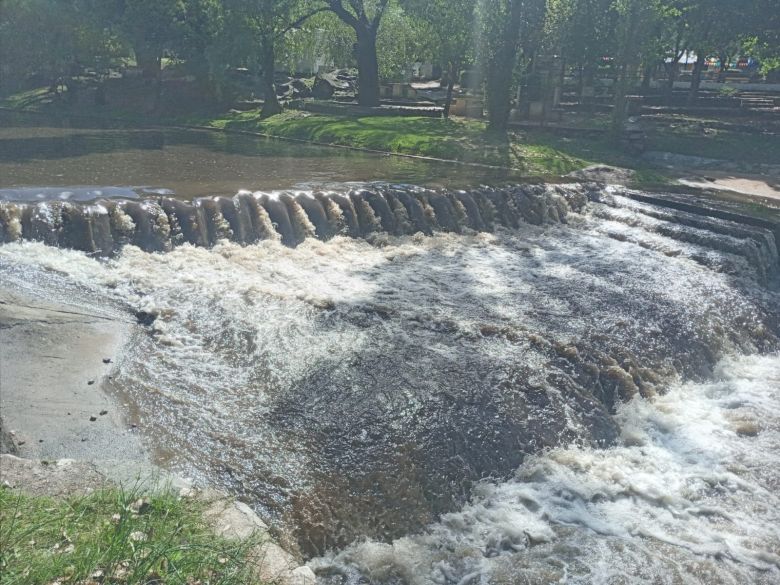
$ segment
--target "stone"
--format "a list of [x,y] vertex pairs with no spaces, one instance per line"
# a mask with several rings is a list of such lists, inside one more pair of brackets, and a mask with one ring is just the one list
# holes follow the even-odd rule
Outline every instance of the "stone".
[[292,87],[293,97],[299,99],[311,97],[312,93],[312,89],[301,79],[294,79],[288,84]]

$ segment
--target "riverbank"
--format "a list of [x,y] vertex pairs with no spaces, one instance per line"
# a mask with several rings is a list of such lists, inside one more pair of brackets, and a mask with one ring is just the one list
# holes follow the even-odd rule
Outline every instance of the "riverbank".
[[0,547],[4,555],[3,572],[8,585],[70,581],[97,583],[106,577],[133,583],[184,575],[224,585],[237,585],[249,582],[300,585],[313,582],[313,574],[271,540],[268,527],[250,508],[215,490],[193,488],[192,483],[158,468],[127,416],[127,405],[108,386],[121,367],[124,349],[140,332],[128,311],[115,310],[104,302],[89,306],[89,299],[75,291],[61,291],[56,300],[36,294],[34,285],[5,274],[0,290],[0,403],[2,443],[0,451]]
[[3,483],[0,487],[0,548],[3,552],[3,583],[9,585],[73,582],[89,585],[108,581],[112,583],[179,583],[183,577],[190,583],[212,583],[216,585],[266,585],[312,585],[314,574],[274,543],[265,524],[249,507],[218,491],[192,487],[173,476],[160,472],[124,482],[117,481],[114,471],[103,469],[92,463],[67,459],[40,462],[1,453],[0,468],[3,472]]
[[[675,187],[705,168],[725,172],[738,179],[758,180],[775,189],[780,173],[780,149],[777,145],[778,121],[746,118],[724,119],[712,116],[657,113],[642,118],[648,152],[645,156],[632,156],[606,132],[610,124],[609,116],[603,113],[569,112],[556,122],[543,126],[528,124],[513,125],[506,137],[497,138],[486,133],[486,125],[482,120],[454,117],[447,119],[419,117],[327,115],[291,109],[267,119],[261,118],[259,111],[186,111],[160,116],[104,106],[71,106],[61,100],[53,100],[43,89],[7,97],[0,106],[16,111],[44,113],[60,117],[80,116],[132,126],[144,125],[197,127],[239,132],[322,145],[510,169],[526,177],[550,178],[564,176],[592,166],[608,165],[630,170],[627,186],[644,189]],[[762,196],[768,189],[760,185],[758,190],[749,189],[749,195]]]
[[131,461],[141,464],[149,459],[133,427],[124,420],[121,403],[102,389],[112,376],[125,345],[131,338],[133,324],[127,315],[46,299],[5,284],[0,289],[0,382],[2,386],[0,405],[4,430],[11,439],[13,451],[21,457],[42,460],[70,458],[88,461]]

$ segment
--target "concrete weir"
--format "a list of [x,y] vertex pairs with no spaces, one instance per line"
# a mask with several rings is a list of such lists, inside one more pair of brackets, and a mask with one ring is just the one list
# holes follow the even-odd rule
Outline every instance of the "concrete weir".
[[148,252],[166,252],[184,244],[207,248],[225,240],[247,245],[270,239],[294,248],[310,237],[326,241],[338,235],[364,239],[378,233],[397,236],[441,232],[493,232],[498,226],[513,229],[523,224],[567,223],[570,212],[585,212],[613,221],[620,221],[618,209],[641,207],[642,216],[662,221],[659,227],[665,236],[682,241],[696,241],[745,258],[755,269],[760,281],[765,281],[777,272],[779,223],[709,206],[683,203],[672,197],[632,191],[619,187],[600,187],[594,184],[514,185],[499,188],[485,187],[467,190],[434,190],[408,185],[369,184],[359,188],[322,192],[242,192],[232,197],[213,196],[184,201],[165,196],[136,200],[109,199],[83,203],[58,201],[24,202],[0,201],[0,243],[37,240],[48,245],[78,250],[99,257],[110,257],[129,244]]
[[375,232],[399,235],[440,231],[459,233],[465,230],[492,231],[496,224],[516,228],[518,218],[533,224],[564,221],[568,208],[581,208],[585,202],[584,190],[578,186],[515,186],[498,189],[486,188],[467,191],[436,191],[408,186],[372,186],[340,192],[306,192],[240,193],[233,197],[206,197],[187,202],[163,196],[141,200],[100,200],[89,203],[50,201],[31,203],[0,202],[0,242],[41,241],[49,245],[75,249],[99,256],[110,256],[128,243],[150,252],[165,252],[184,243],[207,248],[221,239],[247,244],[268,239],[276,239],[293,248],[310,236],[325,241],[337,235],[366,237]]

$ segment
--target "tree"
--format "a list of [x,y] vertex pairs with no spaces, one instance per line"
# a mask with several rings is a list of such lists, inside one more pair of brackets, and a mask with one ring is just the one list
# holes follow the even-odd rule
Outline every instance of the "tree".
[[340,20],[353,29],[356,36],[355,52],[358,68],[358,82],[359,86],[358,103],[362,106],[377,107],[380,102],[379,75],[379,67],[377,55],[377,36],[382,18],[390,0],[348,0],[346,7],[343,0],[322,0],[328,10],[332,11]]
[[77,74],[84,68],[104,70],[123,53],[123,47],[117,38],[108,31],[99,11],[93,11],[87,0],[0,0],[0,89],[0,93],[10,93],[25,87],[28,81],[55,86],[60,78],[72,93],[76,86],[68,82],[72,74]]
[[631,84],[631,79],[648,53],[652,53],[654,40],[653,33],[658,29],[654,24],[662,13],[661,6],[658,0],[616,0],[614,6],[617,13],[617,32],[618,44],[615,57],[617,76],[615,82],[614,108],[612,122],[613,131],[616,135],[621,133],[627,116],[628,110],[627,94]]
[[579,94],[581,101],[585,96],[585,89],[592,87],[595,72],[603,57],[614,52],[615,22],[615,12],[612,8],[613,0],[548,0],[545,26],[546,50],[556,52],[561,56],[562,68],[567,64],[578,70]]
[[118,25],[121,32],[133,48],[137,64],[146,78],[161,81],[162,60],[165,50],[175,45],[178,34],[177,24],[184,19],[185,5],[183,0],[119,0],[117,4],[118,12]]
[[448,118],[453,96],[454,86],[458,79],[463,65],[474,46],[474,29],[475,3],[471,0],[405,0],[400,3],[410,15],[425,22],[434,38],[432,55],[438,62],[447,66],[447,92],[444,109],[444,117]]
[[268,117],[279,113],[283,110],[278,99],[274,80],[277,52],[284,42],[286,34],[301,26],[314,15],[326,9],[322,7],[312,7],[312,3],[301,0],[224,0],[224,24],[222,32],[210,54],[212,62],[226,64],[259,65],[262,71],[264,102],[261,116]]
[[[725,61],[730,60],[730,55],[737,50],[737,43],[748,34],[751,21],[749,16],[751,8],[755,7],[755,1],[746,6],[727,0],[693,0],[688,12],[691,25],[691,45],[697,56],[688,97],[688,104],[692,106],[696,101],[707,56],[711,54],[720,54]],[[727,66],[727,62],[722,65]]]
[[[528,57],[532,57],[541,34],[546,4],[545,0],[486,0],[481,7],[484,26],[486,61],[486,92],[488,115],[488,131],[493,134],[506,134],[511,106],[511,94],[515,81],[514,73],[517,65],[521,47]],[[537,31],[532,35],[531,30]]]

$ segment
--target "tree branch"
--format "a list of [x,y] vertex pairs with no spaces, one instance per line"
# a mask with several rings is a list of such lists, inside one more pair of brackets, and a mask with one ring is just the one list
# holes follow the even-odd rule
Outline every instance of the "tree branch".
[[380,22],[386,8],[389,0],[380,0],[379,6],[378,6],[376,14],[372,20],[371,25],[374,29],[378,28]]
[[350,13],[344,6],[341,0],[326,0],[328,5],[327,10],[334,12],[340,19],[354,29],[356,29],[360,24],[357,17]]
[[331,9],[324,7],[322,7],[317,9],[313,10],[297,19],[286,27],[280,31],[275,35],[275,39],[278,39],[284,36],[286,33],[298,28],[307,20],[319,13],[325,12]]

